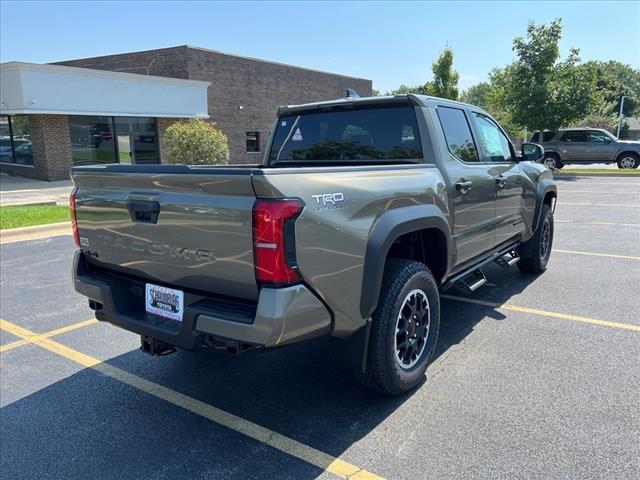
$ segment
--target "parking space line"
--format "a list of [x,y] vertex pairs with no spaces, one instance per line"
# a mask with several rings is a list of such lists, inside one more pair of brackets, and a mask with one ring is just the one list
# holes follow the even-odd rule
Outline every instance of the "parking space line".
[[620,204],[598,203],[589,203],[585,202],[581,203],[563,202],[558,202],[558,206],[566,205],[575,206],[587,206],[618,207],[631,207],[636,208],[640,207],[640,204]]
[[516,311],[516,312],[527,313],[543,316],[591,324],[607,327],[615,328],[640,332],[640,325],[634,325],[625,323],[606,321],[585,317],[524,307],[514,305],[498,303],[444,294],[441,294],[440,297],[456,301],[487,306],[494,308]]
[[382,477],[281,434],[186,395],[108,364],[53,340],[44,337],[0,318],[0,328],[10,333],[81,365],[92,369],[148,394],[208,419],[231,430],[244,435],[342,478],[352,480],[384,480]]
[[613,222],[609,222],[587,221],[580,221],[562,220],[554,219],[554,223],[571,224],[599,225],[606,226],[611,226],[634,227],[640,227],[640,224],[619,223]]
[[0,346],[0,353],[2,353],[27,344],[32,343],[36,340],[51,337],[65,333],[87,326],[98,322],[93,318],[88,320],[87,320],[54,330],[40,334],[35,334],[32,336]]
[[604,257],[620,259],[640,260],[640,256],[630,256],[624,255],[610,254],[590,252],[586,252],[569,250],[557,249],[554,248],[552,251],[555,253],[561,253],[582,255],[591,256]]

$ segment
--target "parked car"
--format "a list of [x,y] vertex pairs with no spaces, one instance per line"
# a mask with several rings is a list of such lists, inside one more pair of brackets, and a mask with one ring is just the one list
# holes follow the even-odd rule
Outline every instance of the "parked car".
[[[545,153],[543,163],[549,168],[561,169],[568,164],[585,164],[602,163],[607,164],[616,163],[620,169],[636,169],[640,164],[640,141],[634,141],[620,140],[604,129],[584,128],[559,129],[557,132],[549,131],[543,131],[543,142]],[[540,133],[536,130],[531,137],[531,142],[538,142]]]
[[179,348],[195,350],[224,350],[236,354],[258,347],[276,347],[320,336],[332,335],[364,384],[388,394],[401,394],[419,383],[436,348],[440,318],[440,292],[456,286],[469,293],[487,283],[482,268],[493,261],[508,269],[516,263],[523,272],[540,274],[547,268],[553,240],[553,212],[557,190],[551,172],[540,164],[544,150],[537,144],[525,143],[519,158],[504,129],[481,108],[437,98],[411,94],[384,97],[352,98],[280,108],[261,165],[216,166],[154,165],[77,166],[73,168],[72,222],[77,250],[73,262],[74,289],[86,296],[97,318],[141,335],[142,351],[159,356]]

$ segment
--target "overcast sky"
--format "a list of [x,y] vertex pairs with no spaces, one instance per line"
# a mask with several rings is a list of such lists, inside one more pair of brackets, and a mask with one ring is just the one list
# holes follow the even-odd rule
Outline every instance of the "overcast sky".
[[2,0],[0,4],[0,58],[3,62],[14,60],[39,63],[187,44],[337,73],[372,79],[375,87],[383,92],[402,84],[422,84],[431,77],[430,65],[447,44],[454,49],[456,69],[460,72],[462,89],[484,80],[491,68],[509,63],[513,58],[512,39],[525,34],[528,20],[547,23],[555,17],[563,18],[564,28],[561,45],[564,56],[570,47],[580,47],[583,60],[618,60],[640,69],[640,2],[578,2],[510,2],[324,2],[156,2],[17,2]]

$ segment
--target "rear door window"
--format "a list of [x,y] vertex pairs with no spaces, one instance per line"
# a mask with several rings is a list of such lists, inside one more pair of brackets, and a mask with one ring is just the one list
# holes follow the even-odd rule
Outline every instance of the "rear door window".
[[466,162],[478,162],[479,158],[468,121],[463,110],[449,107],[438,107],[437,112],[450,152],[460,159]]
[[562,135],[562,142],[574,143],[579,142],[587,142],[587,136],[586,131],[582,131],[578,130],[579,131],[568,131]]
[[284,163],[368,163],[409,162],[414,163],[422,160],[423,154],[414,111],[412,105],[393,105],[389,106],[370,106],[355,108],[339,107],[324,111],[311,111],[279,117],[269,156],[269,164]]

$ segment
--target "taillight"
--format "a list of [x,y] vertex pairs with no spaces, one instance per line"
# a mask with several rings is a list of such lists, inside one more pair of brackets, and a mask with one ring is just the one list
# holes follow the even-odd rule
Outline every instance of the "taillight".
[[256,280],[263,283],[282,285],[291,283],[300,279],[295,262],[295,244],[294,233],[295,221],[303,208],[303,202],[293,199],[278,199],[274,200],[258,199],[254,205],[253,212],[253,234],[255,269]]
[[80,242],[78,229],[77,222],[76,209],[75,200],[75,196],[78,189],[76,185],[73,189],[70,195],[70,207],[71,221],[74,241],[76,246],[80,247]]

